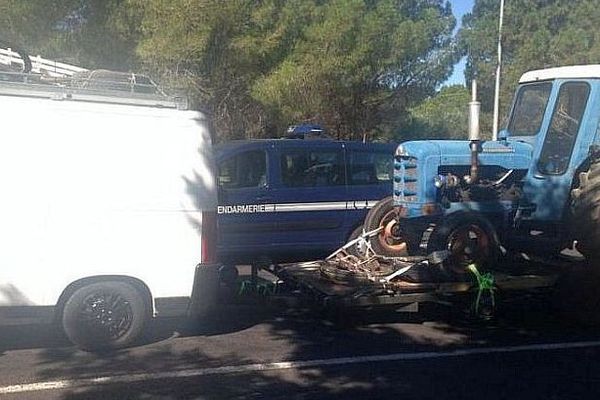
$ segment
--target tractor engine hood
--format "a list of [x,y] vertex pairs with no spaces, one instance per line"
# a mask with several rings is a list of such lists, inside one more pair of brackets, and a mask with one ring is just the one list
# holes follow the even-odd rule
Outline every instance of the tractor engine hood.
[[[413,158],[431,167],[437,166],[456,165],[460,165],[465,166],[470,165],[470,156],[469,141],[463,140],[429,140],[425,141],[411,141],[405,142],[398,146],[395,156],[404,156]],[[528,143],[512,141],[482,141],[479,156],[480,165],[495,165],[500,166],[506,169],[528,169],[531,164],[533,147]]]
[[[413,141],[405,142],[398,146],[395,153],[394,170],[394,203],[404,207],[408,212],[408,216],[421,216],[422,207],[435,203],[437,196],[437,189],[434,183],[440,172],[440,167],[449,166],[470,166],[471,160],[470,142],[465,140],[429,140],[425,141]],[[527,170],[531,164],[533,146],[527,143],[512,141],[481,141],[478,156],[479,166],[498,166],[508,170]]]

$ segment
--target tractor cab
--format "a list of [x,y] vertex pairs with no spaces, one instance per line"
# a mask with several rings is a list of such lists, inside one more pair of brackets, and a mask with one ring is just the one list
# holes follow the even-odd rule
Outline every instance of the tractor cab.
[[[588,170],[595,159],[595,144],[599,123],[600,65],[553,68],[528,72],[521,77],[506,128],[499,133],[499,140],[480,140],[478,130],[478,106],[475,86],[470,107],[469,140],[437,140],[404,142],[396,149],[394,161],[394,188],[389,212],[378,210],[383,217],[379,224],[371,217],[369,229],[382,228],[377,249],[387,255],[400,255],[394,250],[402,248],[413,254],[425,251],[449,250],[460,255],[462,267],[475,259],[489,259],[498,248],[536,253],[554,253],[572,245],[574,238],[586,243],[587,234],[574,230],[570,219],[577,217],[580,225],[589,225],[590,206],[581,206],[574,197],[581,193],[588,197]],[[586,197],[586,204],[600,203],[599,195],[597,203]],[[594,233],[596,228],[588,227],[585,231]],[[600,165],[597,179],[600,188]],[[600,227],[597,240],[600,246]]]
[[519,141],[531,143],[533,147],[531,164],[524,181],[524,195],[532,207],[522,216],[530,220],[548,223],[560,224],[568,210],[570,193],[578,178],[578,171],[588,157],[590,146],[594,143],[599,120],[598,109],[598,93],[600,82],[600,65],[555,68],[528,72],[521,77],[507,129],[499,136],[509,141]]

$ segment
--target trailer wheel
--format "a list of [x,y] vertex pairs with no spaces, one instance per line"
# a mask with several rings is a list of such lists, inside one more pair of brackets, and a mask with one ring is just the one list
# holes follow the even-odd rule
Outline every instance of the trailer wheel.
[[573,235],[577,242],[577,249],[589,260],[593,259],[600,255],[600,163],[596,162],[591,164],[589,171],[579,173],[579,185],[571,191],[571,208]]
[[457,212],[444,219],[433,231],[428,241],[427,248],[428,253],[435,251],[446,250],[450,253],[448,258],[443,264],[444,271],[454,277],[464,278],[468,274],[467,265],[475,263],[480,271],[491,269],[498,260],[500,254],[498,238],[492,225],[483,217],[477,214],[462,212]]
[[68,338],[80,348],[91,351],[123,348],[132,345],[140,336],[149,318],[149,313],[142,295],[132,286],[123,282],[107,281],[94,283],[84,286],[75,291],[65,304],[63,311],[63,328]]
[[378,202],[369,212],[366,217],[364,225],[366,231],[371,231],[381,227],[382,231],[378,235],[371,238],[370,243],[373,249],[377,254],[385,256],[406,256],[411,248],[415,238],[411,238],[404,228],[398,222],[398,216],[394,206],[392,197],[386,197]]

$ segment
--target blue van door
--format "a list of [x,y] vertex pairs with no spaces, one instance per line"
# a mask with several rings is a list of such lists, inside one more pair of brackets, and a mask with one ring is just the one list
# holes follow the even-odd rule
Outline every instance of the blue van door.
[[224,151],[217,159],[219,204],[217,209],[219,230],[218,251],[221,262],[234,263],[243,260],[269,246],[270,232],[277,231],[276,220],[272,214],[272,208],[273,199],[270,193],[270,179],[272,175],[269,170],[270,161],[268,148],[272,145],[265,142],[240,147],[240,151]]
[[265,259],[281,263],[322,258],[344,244],[354,229],[362,224],[369,209],[380,199],[390,195],[392,188],[392,164],[395,145],[331,141],[327,140],[266,140],[232,142],[217,147],[219,198],[218,214],[219,232],[218,248],[220,259],[226,263],[257,263]]
[[349,143],[346,145],[347,169],[347,184],[348,198],[353,200],[349,207],[346,220],[347,224],[346,231],[349,236],[352,231],[363,223],[367,213],[379,200],[391,195],[393,188],[393,156],[396,146],[395,144]]
[[345,159],[343,143],[331,141],[311,141],[310,147],[300,141],[280,141],[275,146],[273,163],[278,163],[277,173],[273,178],[271,191],[273,198],[278,199],[275,206],[278,219],[278,233],[271,238],[274,248],[285,249],[287,254],[280,252],[281,257],[290,261],[294,258],[299,259],[316,259],[344,244],[346,238],[344,230],[347,205]]

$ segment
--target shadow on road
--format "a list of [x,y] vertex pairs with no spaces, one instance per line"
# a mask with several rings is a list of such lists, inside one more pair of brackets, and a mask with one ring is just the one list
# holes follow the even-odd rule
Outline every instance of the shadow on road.
[[46,325],[28,324],[30,325],[5,326],[0,328],[0,357],[8,350],[19,350],[45,348],[56,348],[69,346],[69,342],[59,329],[52,326]]
[[[70,346],[60,334],[29,330],[13,332],[12,339],[0,335],[0,344],[4,350],[38,348],[36,374],[37,381],[90,378],[100,376],[166,372],[291,360],[295,361],[430,351],[444,351],[481,346],[503,346],[599,339],[600,330],[567,324],[553,311],[547,296],[538,294],[502,303],[495,320],[482,322],[467,318],[463,310],[439,306],[426,306],[416,315],[385,311],[368,310],[347,315],[337,315],[335,320],[305,309],[268,306],[258,303],[223,307],[213,319],[198,325],[175,319],[157,321],[143,344],[135,348],[107,354],[92,354],[79,351]],[[586,398],[589,390],[599,391],[600,365],[580,361],[599,357],[598,350],[582,350],[577,353],[544,355],[539,353],[424,360],[411,360],[395,363],[373,363],[327,366],[323,365],[274,371],[258,371],[216,374],[183,378],[70,388],[61,391],[59,398],[67,400],[100,399],[179,399],[264,398],[272,399],[295,398],[387,398],[401,396],[415,398],[470,398],[484,396],[488,398]],[[586,385],[560,385],[566,379]]]
[[[198,322],[192,322],[184,318],[161,318],[151,321],[146,334],[141,340],[140,345],[148,345],[170,339],[174,337],[191,336],[204,336],[219,335],[242,330],[259,323],[273,314],[273,307],[266,305],[258,307],[256,304],[252,306],[238,305],[222,307],[217,315]],[[51,354],[55,349],[60,354],[65,347],[71,347],[70,343],[60,328],[56,326],[47,324],[28,324],[24,325],[6,326],[0,327],[0,356],[10,350],[45,349]]]

